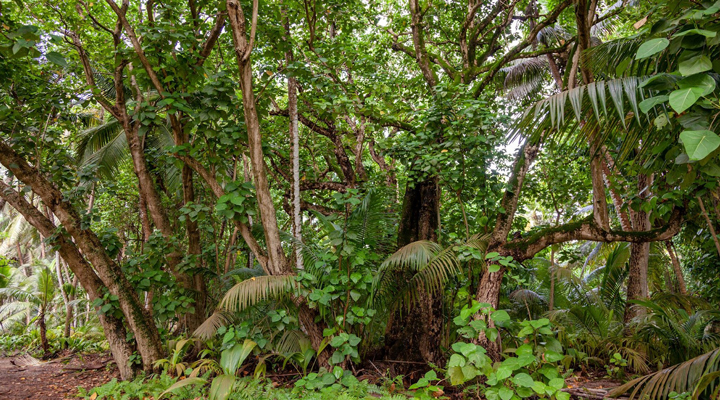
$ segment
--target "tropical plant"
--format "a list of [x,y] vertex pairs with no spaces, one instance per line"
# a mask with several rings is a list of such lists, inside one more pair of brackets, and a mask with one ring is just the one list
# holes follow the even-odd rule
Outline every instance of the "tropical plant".
[[714,350],[687,361],[653,373],[635,379],[610,391],[608,395],[616,397],[629,392],[629,399],[632,400],[636,398],[653,400],[667,398],[671,392],[681,393],[688,392],[693,392],[693,399],[708,398],[715,388],[720,375],[720,347]]
[[[217,366],[222,373],[217,375],[212,379],[209,393],[210,400],[225,400],[232,392],[238,382],[237,372],[256,346],[256,343],[248,339],[242,344],[237,344],[231,348],[224,350],[221,354],[220,360]],[[204,384],[208,382],[205,378],[198,377],[195,371],[188,378],[179,381],[173,384],[157,397],[161,398],[170,393],[181,388],[191,385]]]
[[35,266],[34,274],[29,277],[25,277],[17,271],[15,275],[21,279],[16,286],[0,288],[0,296],[4,297],[5,302],[0,308],[0,319],[4,324],[15,323],[32,318],[39,328],[42,349],[46,355],[50,350],[47,335],[46,319],[57,296],[57,286],[53,274],[47,266]]

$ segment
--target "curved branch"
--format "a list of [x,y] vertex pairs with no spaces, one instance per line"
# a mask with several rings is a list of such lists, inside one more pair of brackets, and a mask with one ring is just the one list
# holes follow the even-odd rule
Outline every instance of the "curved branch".
[[549,228],[525,238],[511,241],[496,250],[502,254],[513,256],[518,262],[529,259],[542,250],[554,244],[563,243],[576,240],[583,240],[608,243],[615,242],[643,243],[669,240],[680,231],[683,220],[684,208],[678,207],[673,212],[668,222],[664,226],[646,231],[606,231],[593,222],[591,216],[583,220]]

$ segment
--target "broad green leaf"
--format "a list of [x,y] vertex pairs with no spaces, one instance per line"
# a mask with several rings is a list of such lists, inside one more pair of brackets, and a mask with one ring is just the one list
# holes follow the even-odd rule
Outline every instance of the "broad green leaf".
[[680,63],[679,68],[680,73],[684,76],[688,76],[707,71],[712,69],[712,62],[707,56],[703,55],[698,56],[694,57]]
[[720,146],[720,137],[713,132],[708,130],[693,131],[687,130],[680,133],[680,139],[681,139],[686,152],[691,160],[702,160],[715,150]]
[[570,394],[566,392],[558,392],[556,395],[556,400],[570,400]]
[[560,360],[564,357],[563,355],[556,352],[550,350],[546,350],[545,355],[545,359],[549,362],[556,362]]
[[498,393],[499,397],[503,400],[510,400],[514,394],[513,390],[510,389],[504,386],[499,389]]
[[664,95],[660,96],[655,96],[642,101],[639,105],[639,107],[642,112],[647,114],[655,105],[661,104],[668,101],[669,97]]
[[690,88],[684,89],[679,89],[672,92],[669,96],[669,104],[678,114],[683,112],[692,106],[699,99],[703,89],[694,87]]
[[66,67],[68,65],[66,60],[60,53],[53,51],[46,54],[46,58],[51,62],[62,67]]
[[498,380],[502,380],[506,379],[512,375],[512,370],[509,368],[505,366],[500,366],[497,371],[496,373],[497,377]]
[[494,311],[491,315],[491,319],[496,322],[501,322],[505,321],[510,320],[510,316],[509,315],[506,311],[502,310]]
[[715,80],[710,75],[703,73],[699,74],[696,74],[683,79],[677,82],[679,88],[682,89],[693,88],[697,88],[702,90],[700,96],[705,96],[711,93],[715,90],[716,86]]
[[462,368],[458,366],[453,366],[455,367],[449,367],[448,370],[448,375],[450,379],[451,384],[455,386],[458,385],[462,384],[466,381]]
[[700,35],[711,38],[715,37],[717,33],[716,32],[703,29],[690,29],[679,33],[673,34],[673,37],[680,37],[691,34],[695,34]]
[[548,387],[549,386],[557,390],[559,390],[563,388],[565,384],[564,379],[562,378],[553,378],[555,379],[551,379],[548,383]]
[[457,367],[462,367],[464,366],[466,361],[464,357],[458,354],[452,354],[448,363],[448,368]]
[[538,381],[535,381],[534,380],[532,389],[538,394],[542,394],[544,393],[546,389],[546,385],[542,382]]
[[513,377],[513,381],[516,385],[529,388],[534,386],[534,381],[531,376],[526,373],[520,373]]
[[635,59],[638,60],[644,59],[658,53],[667,48],[669,44],[669,40],[665,38],[655,38],[657,39],[652,39],[642,44],[637,51]]
[[221,375],[214,378],[211,384],[209,392],[209,400],[224,400],[228,398],[232,391],[237,379],[234,375]]
[[198,384],[203,384],[207,383],[207,380],[202,378],[196,377],[191,377],[178,381],[172,385],[166,390],[160,394],[157,398],[160,399],[164,397],[167,394],[182,387]]

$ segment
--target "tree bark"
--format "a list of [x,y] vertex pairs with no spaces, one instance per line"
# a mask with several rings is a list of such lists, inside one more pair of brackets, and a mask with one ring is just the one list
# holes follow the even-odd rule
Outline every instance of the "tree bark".
[[55,215],[87,259],[94,267],[103,283],[113,295],[117,296],[122,310],[133,333],[146,370],[152,370],[154,362],[162,357],[163,351],[157,327],[140,302],[134,289],[117,263],[109,257],[96,234],[83,226],[79,213],[64,198],[61,192],[52,184],[36,169],[32,167],[9,146],[4,142],[0,141],[0,162],[22,182],[31,187]]
[[[53,238],[54,244],[58,246],[58,252],[68,265],[87,292],[90,302],[102,298],[104,284],[87,261],[83,258],[75,244],[63,234],[55,235],[57,229],[51,221],[38,210],[27,202],[24,197],[8,186],[0,182],[0,197],[7,200],[18,212],[46,238]],[[129,379],[135,375],[134,367],[128,363],[134,350],[126,340],[127,334],[122,321],[109,314],[99,314],[99,319],[109,344],[110,349],[117,364],[122,378]]]
[[714,243],[719,255],[720,255],[720,242],[718,239],[715,229],[711,220],[706,210],[702,199],[700,196],[696,196],[703,216],[707,223]]
[[[430,294],[421,289],[416,303],[407,305],[401,310],[397,310],[394,319],[397,323],[389,324],[386,334],[386,349],[390,358],[408,361],[422,361],[442,365],[442,354],[439,350],[439,346],[442,340],[443,314],[443,293]],[[419,240],[437,241],[439,205],[439,190],[438,179],[435,175],[413,185],[408,182],[403,202],[402,213],[398,229],[398,248]],[[411,276],[403,277],[409,280]]]
[[679,292],[683,295],[687,295],[687,288],[679,261],[673,247],[672,241],[668,240],[669,241],[665,241],[666,248],[670,257],[673,269],[676,279],[678,286]]
[[[627,301],[624,316],[624,321],[626,324],[636,317],[644,313],[644,308],[631,303],[632,300],[644,300],[648,298],[648,283],[647,279],[650,247],[650,242],[644,242],[642,243],[631,243],[631,254],[629,262],[627,293]],[[650,222],[648,213],[639,208],[637,211],[631,211],[631,218],[634,231],[646,231],[650,230]],[[644,174],[638,174],[637,183],[640,198],[642,202],[649,197],[649,187],[652,182],[652,178]]]

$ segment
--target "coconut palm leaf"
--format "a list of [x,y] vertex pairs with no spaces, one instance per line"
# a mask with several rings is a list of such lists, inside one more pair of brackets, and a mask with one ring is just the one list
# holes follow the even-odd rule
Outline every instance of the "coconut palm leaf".
[[224,311],[220,310],[216,310],[193,332],[193,336],[206,340],[208,340],[216,333],[219,328],[228,324],[231,319],[229,315]]
[[[720,371],[720,347],[687,361],[648,375],[637,378],[609,392],[609,396],[616,397],[632,391],[629,396],[629,400],[636,398],[650,400],[663,399],[667,398],[669,393],[673,391],[680,393],[693,391],[703,377]],[[708,383],[706,393],[714,390],[715,384]]]
[[275,276],[265,276],[253,277],[237,284],[227,292],[221,301],[219,307],[221,309],[236,312],[241,311],[262,301],[283,296],[292,290],[295,277],[291,275],[277,275]]
[[536,57],[524,59],[516,60],[500,70],[498,78],[503,80],[504,89],[508,92],[506,96],[511,100],[515,100],[524,98],[538,92],[549,77],[549,68],[547,59],[543,57]]

